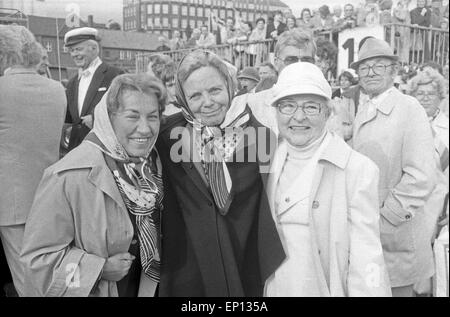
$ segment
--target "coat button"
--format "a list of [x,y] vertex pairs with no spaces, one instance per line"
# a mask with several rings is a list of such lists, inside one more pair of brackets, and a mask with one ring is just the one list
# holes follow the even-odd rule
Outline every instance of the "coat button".
[[212,207],[214,205],[212,204],[214,203],[210,202],[209,201],[208,206]]
[[289,203],[290,202],[290,198],[288,196],[285,200],[286,203]]
[[138,242],[138,240],[137,239],[133,239],[131,242],[132,245],[136,245]]
[[411,216],[409,214],[405,216],[406,220],[410,220]]
[[313,201],[312,208],[315,209],[319,208],[320,205],[318,201]]

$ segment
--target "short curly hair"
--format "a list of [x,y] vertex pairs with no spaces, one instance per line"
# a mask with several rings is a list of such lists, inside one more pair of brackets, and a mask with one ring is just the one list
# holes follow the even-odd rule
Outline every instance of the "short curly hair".
[[420,85],[432,84],[437,90],[439,98],[442,100],[446,97],[446,85],[444,77],[437,72],[426,73],[422,72],[419,73],[409,81],[410,94],[414,96],[416,93]]
[[110,86],[106,100],[108,112],[110,114],[117,112],[120,106],[120,101],[125,91],[137,91],[149,95],[154,94],[158,102],[160,118],[165,109],[167,98],[167,93],[165,88],[161,81],[154,76],[149,75],[145,73],[138,74],[123,74],[115,77]]
[[14,66],[22,66],[26,68],[36,67],[41,62],[42,54],[42,49],[32,33],[23,26],[13,25],[2,26],[0,28],[0,73],[3,73],[5,69]]
[[278,38],[277,42],[275,46],[275,56],[278,56],[281,50],[288,46],[292,46],[297,47],[302,49],[311,48],[313,58],[316,54],[316,50],[317,50],[315,42],[311,35],[307,31],[297,28],[293,28],[295,29],[288,30],[282,33]]

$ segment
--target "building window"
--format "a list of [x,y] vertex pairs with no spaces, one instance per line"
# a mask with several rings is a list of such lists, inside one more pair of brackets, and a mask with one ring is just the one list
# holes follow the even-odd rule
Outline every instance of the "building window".
[[166,17],[165,16],[162,20],[163,27],[169,27],[169,19]]
[[161,9],[160,4],[155,4],[154,9],[154,13],[156,14],[160,14]]
[[217,17],[219,16],[219,10],[216,8],[214,8],[213,11],[214,15]]
[[209,6],[210,4],[211,6],[211,0],[204,0],[204,4]]
[[202,7],[198,7],[197,10],[197,17],[203,17],[204,15],[203,9]]
[[181,22],[181,28],[186,29],[188,25],[187,19],[182,19]]
[[44,41],[42,46],[46,49],[47,52],[52,52],[53,50],[53,43],[49,41]]
[[220,10],[220,17],[221,19],[225,19],[226,17],[226,11],[224,10]]
[[120,61],[121,60],[125,60],[125,51],[121,50],[120,49],[119,56]]
[[233,17],[233,10],[230,9],[226,12],[228,13],[227,17]]
[[159,17],[155,17],[154,20],[154,26],[156,27],[160,27],[161,22],[160,24],[160,18]]
[[255,13],[251,12],[248,14],[248,20],[250,21],[254,21],[254,14]]
[[195,17],[196,13],[195,7],[190,7],[189,13],[191,17]]
[[147,14],[153,14],[153,4],[148,4],[147,7]]
[[188,14],[188,9],[186,5],[183,5],[182,8],[181,13],[183,16],[187,16]]
[[168,4],[163,4],[162,7],[162,13],[164,14],[168,14],[169,12],[169,8]]
[[175,4],[173,4],[172,7],[172,14],[178,15],[179,13],[179,5]]
[[133,51],[127,51],[127,55],[126,53],[127,57],[127,60],[132,60],[133,55],[132,52]]
[[197,27],[200,28],[204,25],[204,22],[201,20],[197,20]]
[[172,27],[175,28],[179,28],[179,19],[177,18],[173,18],[172,21]]
[[208,17],[211,15],[211,9],[209,8],[205,8],[205,16]]
[[151,17],[148,17],[147,22],[147,24],[149,28],[153,28],[153,21]]
[[195,28],[195,20],[191,20],[190,19],[189,24],[192,29]]

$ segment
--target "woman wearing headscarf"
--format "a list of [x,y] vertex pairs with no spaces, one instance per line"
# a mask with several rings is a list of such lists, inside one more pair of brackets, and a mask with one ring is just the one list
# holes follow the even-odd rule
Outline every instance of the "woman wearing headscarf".
[[81,145],[67,155],[63,159],[46,170],[37,191],[30,215],[26,226],[22,258],[27,267],[26,282],[26,296],[90,296],[115,297],[154,296],[160,278],[160,216],[163,196],[162,169],[158,154],[154,147],[159,130],[161,115],[164,109],[166,93],[160,81],[154,77],[144,74],[136,75],[126,74],[115,78],[108,92],[96,108],[94,128]]
[[446,218],[446,211],[444,206],[448,203],[449,181],[449,118],[439,108],[441,102],[445,96],[446,85],[443,77],[435,69],[421,72],[410,80],[409,84],[411,91],[411,95],[415,96],[426,111],[432,129],[434,142],[434,155],[436,163],[436,177],[437,183],[423,208],[425,215],[422,228],[415,233],[419,236],[418,241],[426,241],[427,243],[419,249],[421,257],[426,260],[427,265],[421,265],[419,273],[422,280],[414,286],[415,292],[422,295],[427,294],[431,296],[432,292],[431,278],[435,273],[433,262],[432,247],[435,238],[439,230],[439,226],[445,225],[445,221],[439,224],[438,218],[442,220]]
[[278,82],[273,88],[274,97],[271,103],[277,110],[277,120],[282,142],[277,149],[271,166],[267,189],[271,211],[284,247],[286,259],[266,283],[265,296],[323,297],[328,296],[390,296],[390,286],[384,262],[379,229],[378,178],[379,172],[375,164],[366,157],[354,151],[340,138],[326,130],[326,123],[330,113],[329,104],[331,96],[331,88],[318,67],[312,64],[299,62],[288,66],[281,72]]
[[235,83],[226,64],[217,56],[208,51],[198,50],[189,54],[181,61],[177,71],[176,94],[181,113],[170,116],[161,131],[157,145],[160,152],[166,177],[165,186],[164,217],[162,223],[163,239],[162,268],[160,296],[187,296],[191,297],[206,296],[262,296],[265,280],[281,262],[284,255],[276,229],[270,217],[270,212],[263,186],[267,170],[270,157],[265,156],[272,142],[276,141],[270,130],[258,123],[245,103],[230,107],[235,91]]

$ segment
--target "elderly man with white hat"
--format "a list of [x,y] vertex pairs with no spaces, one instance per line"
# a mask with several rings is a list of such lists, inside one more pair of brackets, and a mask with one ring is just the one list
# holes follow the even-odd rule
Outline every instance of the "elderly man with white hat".
[[266,281],[265,296],[325,297],[330,296],[391,296],[389,281],[384,262],[379,230],[378,187],[379,171],[375,164],[366,157],[351,149],[339,136],[327,131],[326,126],[330,113],[331,88],[318,67],[310,63],[299,62],[287,66],[281,73],[278,81],[273,90],[274,96],[270,103],[275,108],[279,132],[282,140],[273,158],[267,185],[269,204],[287,257],[281,265]]
[[93,28],[84,27],[73,29],[66,33],[64,40],[65,45],[69,50],[70,54],[78,68],[78,74],[69,80],[66,92],[68,105],[68,109],[66,117],[66,123],[72,124],[72,129],[70,137],[68,150],[71,150],[80,144],[93,126],[93,115],[95,106],[98,104],[109,87],[113,79],[124,71],[103,63],[99,56],[100,50],[100,38],[97,30]]
[[375,162],[380,170],[379,195],[379,205],[381,213],[381,238],[386,262],[392,287],[393,296],[413,296],[413,286],[420,277],[420,272],[433,270],[433,260],[430,241],[423,239],[420,233],[426,216],[423,208],[435,185],[435,179],[432,132],[424,109],[415,98],[403,94],[394,87],[394,80],[398,70],[397,59],[387,42],[374,38],[368,38],[361,47],[358,55],[359,59],[351,65],[357,72],[360,78],[360,84],[369,97],[369,101],[361,105],[354,122],[353,145],[355,150],[365,155]]

